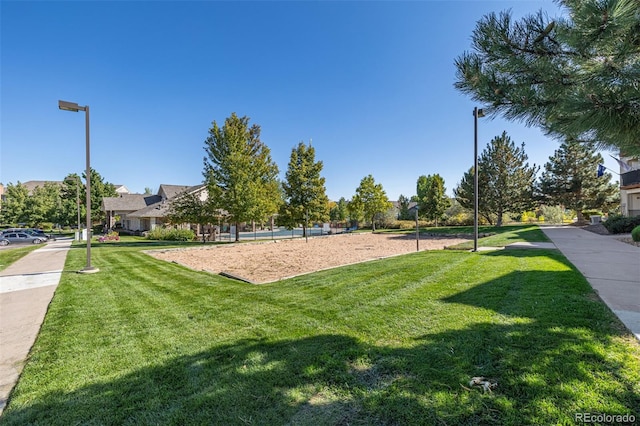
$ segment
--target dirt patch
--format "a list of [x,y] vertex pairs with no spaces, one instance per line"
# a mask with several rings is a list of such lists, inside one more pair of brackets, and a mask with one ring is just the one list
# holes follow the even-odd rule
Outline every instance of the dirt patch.
[[[236,243],[211,246],[195,249],[154,250],[146,252],[159,259],[175,262],[196,270],[205,270],[216,274],[224,272],[234,276],[241,277],[255,283],[265,283],[325,269],[412,252],[416,251],[415,235],[385,234],[367,234],[350,234],[311,238],[307,242],[302,238],[254,243]],[[462,238],[420,237],[420,251],[442,249],[447,246],[458,244],[469,240]]]
[[588,225],[582,227],[582,229],[601,235],[610,235],[610,233],[604,225],[600,223],[596,224]]

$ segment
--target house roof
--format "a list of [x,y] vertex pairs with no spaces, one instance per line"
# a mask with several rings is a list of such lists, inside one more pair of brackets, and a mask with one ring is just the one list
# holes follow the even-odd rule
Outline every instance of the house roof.
[[[193,192],[200,190],[207,187],[203,184],[192,186],[170,185],[166,185],[160,185],[159,192],[158,198],[155,203],[145,206],[133,212],[128,214],[128,217],[140,217],[144,218],[159,217],[164,217],[168,214],[171,203],[171,201],[181,194]],[[163,193],[167,198],[165,199],[162,197]]]
[[159,202],[163,199],[158,195],[132,194],[122,194],[116,197],[103,197],[103,211],[129,211],[133,212],[154,204]]
[[34,180],[33,180],[25,182],[21,184],[26,187],[28,191],[29,195],[32,195],[34,190],[38,187],[43,188],[47,182],[52,183],[59,185],[63,184],[62,183],[61,181],[48,181]]
[[129,194],[130,192],[128,188],[124,185],[120,184],[114,184],[115,190],[118,194],[123,193]]
[[131,213],[126,216],[131,217],[143,217],[147,218],[154,217],[165,217],[169,211],[170,203],[165,201],[161,201]]
[[163,198],[168,200],[173,198],[179,194],[188,190],[192,186],[178,185],[173,185],[161,184],[158,191],[158,195],[163,196]]
[[[407,206],[409,210],[413,209],[417,206],[417,202],[410,201]],[[392,201],[392,204],[394,208],[400,209],[400,202],[398,201]]]

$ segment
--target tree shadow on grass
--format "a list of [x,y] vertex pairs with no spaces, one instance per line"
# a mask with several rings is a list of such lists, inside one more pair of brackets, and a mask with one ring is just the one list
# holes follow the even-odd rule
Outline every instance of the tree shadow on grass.
[[[149,364],[132,372],[123,372],[68,392],[51,392],[33,402],[17,388],[0,424],[264,424],[337,425],[404,424],[571,424],[575,412],[610,412],[640,414],[640,397],[624,370],[633,364],[623,358],[624,348],[611,342],[625,333],[611,325],[615,320],[605,306],[592,298],[587,282],[566,268],[557,272],[535,271],[513,272],[447,297],[443,301],[494,313],[495,321],[473,322],[466,328],[423,333],[408,347],[368,343],[350,336],[329,333],[291,338],[250,339],[211,346],[207,350]],[[482,375],[499,382],[492,394],[469,388],[469,378]],[[495,252],[487,255],[525,257],[541,253],[524,252]],[[562,256],[550,252],[564,266],[570,267]]]

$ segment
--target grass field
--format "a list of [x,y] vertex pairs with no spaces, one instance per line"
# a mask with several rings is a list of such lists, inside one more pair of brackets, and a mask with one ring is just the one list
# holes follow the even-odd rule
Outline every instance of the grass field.
[[[509,244],[517,242],[548,242],[549,240],[537,225],[523,224],[517,224],[513,225],[505,225],[500,227],[492,226],[478,226],[478,232],[480,237],[477,244],[481,247],[503,247]],[[457,226],[455,227],[444,226],[438,227],[420,228],[420,235],[453,235],[466,235],[473,239],[474,230],[473,226]],[[465,250],[473,248],[473,240],[451,247],[456,249]],[[415,233],[415,229],[407,229],[402,231],[392,230],[384,230],[379,232],[402,233]],[[481,235],[489,235],[484,237]]]
[[30,252],[37,249],[43,247],[40,245],[35,245],[32,244],[24,246],[13,246],[0,250],[0,271],[4,270],[8,266],[26,255]]
[[[40,334],[0,424],[4,425],[133,424],[301,424],[305,425],[434,424],[573,424],[575,412],[640,415],[640,347],[596,296],[584,278],[556,250],[523,250],[474,253],[459,251],[423,252],[321,272],[257,287],[158,261],[142,253],[143,242],[96,245],[92,256],[101,273],[91,275],[64,273]],[[486,376],[499,384],[490,394],[468,386],[472,376]],[[84,259],[82,248],[70,250],[65,271],[81,269]]]

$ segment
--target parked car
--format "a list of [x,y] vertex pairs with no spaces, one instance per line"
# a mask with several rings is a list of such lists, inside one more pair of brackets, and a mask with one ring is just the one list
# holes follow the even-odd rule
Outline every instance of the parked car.
[[28,234],[40,236],[45,238],[48,240],[55,240],[54,236],[52,234],[48,234],[43,231],[43,230],[35,228],[28,228],[25,230]]
[[30,235],[39,237],[45,240],[55,240],[52,234],[46,234],[43,230],[35,228],[11,228],[6,230],[2,231],[1,236],[11,233],[25,233]]
[[32,243],[33,244],[40,244],[46,242],[46,238],[35,235],[32,235],[25,232],[11,232],[7,233],[3,233],[0,239],[0,245]]
[[1,231],[2,234],[9,233],[21,232],[26,228],[9,228]]

